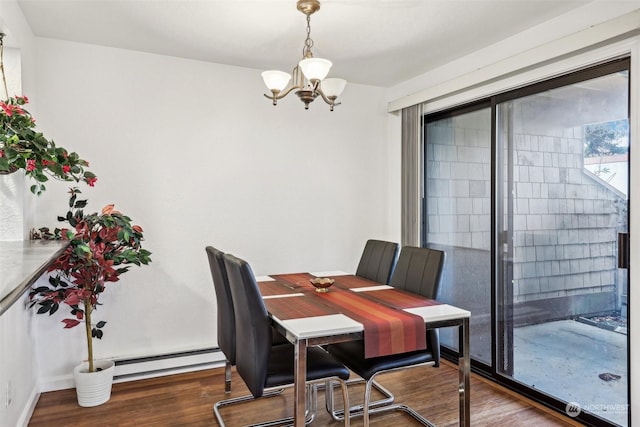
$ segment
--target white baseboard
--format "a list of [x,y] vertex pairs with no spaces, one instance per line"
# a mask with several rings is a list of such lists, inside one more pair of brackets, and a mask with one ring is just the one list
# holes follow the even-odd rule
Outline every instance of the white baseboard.
[[37,403],[39,399],[40,395],[36,388],[38,386],[34,386],[21,413],[17,423],[16,427],[28,427],[29,422],[34,411]]

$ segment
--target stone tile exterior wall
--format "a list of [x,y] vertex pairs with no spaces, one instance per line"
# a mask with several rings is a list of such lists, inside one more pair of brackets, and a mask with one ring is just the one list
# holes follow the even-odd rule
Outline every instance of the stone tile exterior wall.
[[[616,292],[617,264],[617,232],[625,222],[627,203],[623,195],[584,169],[582,127],[563,129],[540,125],[540,129],[517,129],[514,136],[513,203],[513,290],[514,304],[560,297]],[[426,193],[428,242],[462,248],[490,250],[491,198],[491,163],[490,134],[482,120],[469,119],[462,122],[451,119],[430,124],[427,128],[426,176],[429,181]],[[614,306],[591,308],[596,311],[615,310],[615,298],[610,298]]]
[[626,202],[623,195],[584,169],[582,127],[575,127],[550,135],[514,134],[516,164],[514,168],[515,193],[514,206],[514,232],[513,237],[514,259],[520,262],[513,264],[514,295],[515,302],[519,302],[592,293],[612,292],[616,290],[617,261],[616,257],[618,227],[623,224],[626,213]]
[[427,146],[425,175],[429,181],[426,197],[429,208],[427,218],[428,241],[432,243],[467,248],[490,250],[491,246],[490,236],[491,192],[491,162],[490,133],[483,120],[466,120],[461,127],[454,128],[451,119],[427,128],[428,140],[437,142]]

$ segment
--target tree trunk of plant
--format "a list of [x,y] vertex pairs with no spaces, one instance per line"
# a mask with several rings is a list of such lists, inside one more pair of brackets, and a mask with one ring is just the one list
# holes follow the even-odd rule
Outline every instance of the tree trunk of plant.
[[89,372],[94,372],[93,348],[92,347],[92,330],[91,315],[92,309],[91,298],[89,297],[84,299],[85,316],[85,320],[86,338],[87,340]]

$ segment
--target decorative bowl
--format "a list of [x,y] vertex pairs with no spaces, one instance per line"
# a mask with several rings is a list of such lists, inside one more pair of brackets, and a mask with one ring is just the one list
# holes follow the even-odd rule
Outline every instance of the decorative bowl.
[[333,286],[334,280],[335,279],[327,278],[315,278],[310,280],[310,283],[316,288],[316,292],[327,292],[329,287]]

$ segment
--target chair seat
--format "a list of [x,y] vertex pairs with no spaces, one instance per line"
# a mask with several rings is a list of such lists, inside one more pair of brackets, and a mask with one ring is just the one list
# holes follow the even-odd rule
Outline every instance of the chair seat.
[[[286,385],[294,382],[294,346],[290,344],[277,345],[272,347],[265,387],[268,388]],[[309,347],[307,350],[307,372],[306,381],[313,381],[330,377],[338,377],[344,380],[348,379],[350,374],[349,370],[324,350],[318,347]]]
[[357,374],[366,380],[370,379],[376,374],[380,372],[425,363],[434,362],[434,357],[431,351],[425,350],[421,350],[393,355],[370,358],[364,358],[364,340],[359,340],[330,345],[328,348],[329,353],[346,365]]

